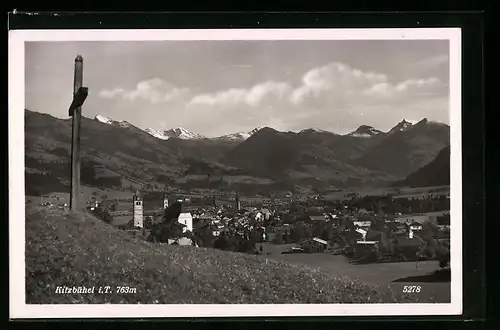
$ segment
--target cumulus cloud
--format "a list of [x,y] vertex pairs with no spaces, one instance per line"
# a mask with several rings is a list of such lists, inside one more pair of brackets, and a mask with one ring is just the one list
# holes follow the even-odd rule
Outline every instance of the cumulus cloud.
[[330,104],[339,107],[347,105],[356,105],[369,104],[374,101],[393,102],[400,102],[402,99],[420,95],[433,95],[441,90],[444,86],[440,80],[434,77],[423,79],[409,79],[398,82],[392,82],[387,75],[379,73],[367,72],[354,68],[344,64],[335,62],[328,65],[310,70],[302,77],[302,85],[294,90],[289,98],[293,105]]
[[440,90],[444,86],[440,80],[434,77],[424,79],[410,79],[394,84],[384,82],[382,83],[376,84],[362,91],[362,95],[378,98],[382,98],[388,100],[398,100],[402,97],[406,97],[426,95],[428,96],[437,94]]
[[[435,77],[412,76],[399,81],[384,73],[367,71],[337,61],[305,71],[296,81],[267,80],[245,88],[227,88],[211,93],[191,94],[189,88],[181,88],[158,78],[142,81],[132,89],[117,88],[100,91],[101,98],[148,102],[147,107],[152,110],[146,121],[156,125],[146,124],[150,127],[163,129],[173,126],[184,126],[198,133],[210,136],[215,136],[238,131],[247,131],[259,126],[269,126],[283,131],[317,127],[338,132],[352,129],[362,124],[369,124],[381,129],[389,129],[384,125],[392,125],[403,118],[436,117],[436,111],[447,109],[448,85]],[[162,103],[175,102],[167,109],[175,109],[180,111],[166,111]],[[130,111],[135,111],[135,105],[130,104]],[[441,117],[446,118],[446,110]],[[121,104],[122,109],[128,105]]]
[[108,99],[112,99],[116,97],[117,96],[122,95],[125,91],[124,89],[120,88],[114,88],[116,89],[108,90],[102,90],[99,95],[100,97]]
[[193,97],[189,103],[190,106],[201,105],[206,105],[210,106],[219,105],[236,105],[242,103],[251,106],[259,106],[263,100],[266,99],[274,98],[279,100],[284,98],[291,89],[289,84],[282,82],[267,81],[260,84],[258,84],[248,89],[237,89],[233,88],[225,91],[221,91],[211,94],[203,94]]
[[333,62],[326,65],[312,69],[303,74],[300,82],[294,86],[285,82],[267,81],[248,88],[232,88],[212,93],[196,95],[189,101],[188,106],[224,106],[228,107],[245,105],[252,107],[259,107],[272,104],[277,107],[294,105],[299,108],[321,108],[334,106],[340,108],[349,105],[358,105],[373,102],[395,102],[408,97],[422,95],[434,95],[443,85],[437,78],[433,77],[422,79],[409,79],[398,82],[392,82],[386,74],[361,70],[339,62]]
[[[249,130],[257,126],[270,126],[280,130],[299,129],[314,127],[330,128],[338,131],[343,128],[339,126],[352,127],[367,124],[377,125],[384,130],[387,117],[394,117],[396,121],[408,116],[395,114],[403,110],[418,113],[419,108],[424,112],[434,103],[434,111],[445,107],[447,96],[447,86],[436,77],[418,78],[411,77],[404,80],[396,81],[384,73],[367,71],[352,67],[343,63],[333,62],[306,71],[297,82],[266,81],[247,88],[230,88],[212,93],[199,94],[191,97],[183,114],[185,121],[209,131],[218,131],[226,133],[233,127],[244,127]],[[218,125],[207,125],[208,122],[214,122]],[[426,103],[425,110],[422,103],[424,98]],[[367,117],[372,118],[369,122],[365,122]],[[206,111],[207,107],[214,111]]]
[[352,68],[342,63],[334,62],[324,66],[312,69],[305,74],[302,79],[302,85],[293,91],[290,100],[293,104],[300,104],[311,98],[317,98],[328,92],[332,97],[334,92],[338,96],[354,95],[354,91],[379,83],[384,82],[388,80],[387,75],[370,72],[364,72],[360,70]]
[[122,88],[117,88],[109,90],[106,89],[101,91],[99,95],[103,98],[112,99],[119,97],[123,99],[133,101],[141,99],[154,104],[165,102],[170,102],[186,96],[189,92],[189,88],[180,88],[170,83],[159,78],[151,79],[139,82],[134,89],[127,90]]

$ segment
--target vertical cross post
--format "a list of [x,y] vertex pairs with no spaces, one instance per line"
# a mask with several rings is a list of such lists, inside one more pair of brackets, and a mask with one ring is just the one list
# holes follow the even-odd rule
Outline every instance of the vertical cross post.
[[[70,115],[72,115],[72,132],[71,163],[71,176],[70,209],[73,210],[78,210],[78,201],[80,198],[80,141],[81,119],[81,107],[78,107],[73,110],[72,114],[70,109]],[[73,98],[75,98],[76,94],[82,85],[83,81],[83,57],[79,55],[75,58],[74,71],[74,87]]]

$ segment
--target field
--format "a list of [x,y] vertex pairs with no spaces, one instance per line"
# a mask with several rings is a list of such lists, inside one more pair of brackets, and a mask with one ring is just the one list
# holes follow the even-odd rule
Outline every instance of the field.
[[356,265],[351,263],[343,255],[333,255],[324,253],[310,254],[281,254],[281,252],[289,249],[294,244],[283,245],[267,244],[263,244],[264,253],[271,252],[267,257],[291,263],[306,265],[314,267],[318,267],[335,275],[344,275],[356,280],[379,285],[389,285],[392,290],[402,292],[403,286],[416,285],[423,287],[421,293],[413,293],[420,299],[442,303],[450,302],[451,289],[449,282],[429,282],[428,275],[439,269],[437,261],[386,263]]
[[[384,303],[400,303],[433,302],[424,300],[419,296],[411,296],[392,290],[386,285],[378,285],[355,280],[318,268],[277,260],[263,256],[248,255],[202,248],[156,244],[144,241],[101,221],[86,213],[72,213],[65,211],[28,206],[26,212],[26,300],[28,304],[53,303],[161,303]],[[56,286],[127,286],[134,289],[135,294],[83,294],[65,295],[55,294]]]
[[[91,200],[93,197],[97,200],[110,199],[129,199],[131,200],[134,193],[132,190],[122,189],[124,190],[116,190],[106,189],[102,190],[96,187],[82,185],[80,190],[81,196],[81,200],[86,202]],[[45,193],[43,197],[43,202],[62,203],[66,202],[69,203],[69,186],[68,188],[68,192],[57,192]],[[28,200],[36,204],[40,204],[41,200],[41,196],[26,196],[26,200]]]
[[381,196],[389,194],[393,194],[395,198],[416,198],[421,197],[434,196],[445,195],[450,193],[450,186],[432,186],[428,187],[420,187],[416,188],[406,187],[385,187],[375,188],[367,187],[353,188],[345,191],[335,192],[329,193],[324,197],[330,200],[341,200],[349,197],[344,196],[349,193],[356,193],[362,196]]

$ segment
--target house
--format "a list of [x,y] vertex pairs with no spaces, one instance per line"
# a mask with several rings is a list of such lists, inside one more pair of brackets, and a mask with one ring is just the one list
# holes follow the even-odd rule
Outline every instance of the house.
[[433,220],[433,218],[428,215],[405,215],[401,216],[398,216],[395,220],[401,223],[410,223],[417,222],[421,224],[422,224],[425,222],[432,222]]
[[262,212],[257,212],[254,217],[255,220],[258,221],[263,221],[264,219],[264,214],[260,213]]
[[378,241],[357,241],[356,244],[360,246],[373,246],[378,245]]
[[353,221],[353,223],[355,228],[368,229],[371,225],[371,221]]
[[194,243],[192,239],[185,237],[179,237],[181,238],[172,239],[168,239],[168,244],[172,245],[189,246],[197,246],[196,243]]
[[360,208],[358,212],[360,214],[367,215],[370,213],[364,208]]
[[265,220],[269,220],[272,214],[271,213],[269,209],[265,208],[264,207],[261,211],[261,213],[262,213]]
[[356,228],[358,229],[355,229],[355,231],[362,235],[362,241],[365,241],[367,232],[368,231],[360,228]]
[[192,232],[193,230],[193,218],[191,214],[192,213],[180,213],[178,220],[179,223],[185,226],[183,229],[183,232],[189,231]]
[[360,257],[365,256],[372,253],[376,251],[378,251],[379,247],[378,245],[378,241],[357,241],[356,243],[354,252],[357,257]]
[[411,223],[410,224],[409,226],[410,230],[415,231],[421,231],[422,229],[422,224],[418,222],[415,221]]
[[308,218],[308,220],[312,222],[323,221],[323,222],[327,220],[328,219],[324,216],[326,215],[310,215]]
[[316,237],[314,237],[314,238],[300,242],[298,245],[300,248],[304,250],[304,252],[311,253],[325,252],[328,246],[328,242],[323,240]]

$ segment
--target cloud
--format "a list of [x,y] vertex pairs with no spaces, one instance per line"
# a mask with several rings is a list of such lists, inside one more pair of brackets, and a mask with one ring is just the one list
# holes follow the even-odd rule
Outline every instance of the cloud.
[[302,79],[302,85],[294,90],[290,97],[291,104],[303,106],[308,105],[329,104],[338,107],[346,105],[361,105],[364,103],[368,104],[374,101],[395,102],[399,102],[402,98],[424,94],[429,95],[439,92],[443,85],[440,80],[434,77],[423,79],[409,79],[399,82],[392,82],[387,75],[379,73],[367,72],[357,69],[341,63],[334,62],[325,66],[313,69],[307,72]]
[[154,104],[165,102],[170,102],[184,97],[189,94],[189,88],[180,88],[170,83],[159,78],[154,78],[148,80],[142,81],[137,84],[135,89],[130,90],[126,90],[122,88],[117,88],[109,90],[105,89],[100,92],[99,96],[108,99],[113,99],[119,97],[123,99],[133,101],[141,99]]
[[427,96],[436,95],[440,90],[444,86],[440,80],[434,77],[424,79],[409,79],[395,84],[387,83],[387,82],[376,84],[362,91],[362,94],[369,97],[382,98],[386,100],[391,100],[395,101],[400,99],[403,97],[420,96],[425,95]]
[[[333,62],[304,71],[296,81],[265,80],[245,88],[229,88],[210,93],[192,94],[188,88],[181,88],[158,78],[142,81],[132,89],[117,88],[100,91],[101,98],[143,102],[150,111],[143,125],[157,129],[164,129],[174,126],[182,126],[207,136],[216,136],[239,131],[248,131],[256,127],[268,126],[285,131],[316,127],[341,133],[353,129],[362,124],[371,125],[383,130],[388,129],[403,118],[437,118],[447,117],[448,85],[435,77],[412,75],[406,79],[398,80],[384,73],[364,70],[338,62]],[[128,107],[130,112],[136,112],[136,104],[120,104],[120,111]],[[169,108],[177,111],[165,111],[164,103],[173,102]]]
[[248,89],[234,88],[210,94],[201,94],[192,98],[188,105],[192,106],[199,105],[206,105],[210,106],[221,105],[232,105],[245,104],[251,106],[259,106],[263,100],[273,98],[279,100],[284,99],[291,89],[289,84],[282,82],[267,81],[256,85]]
[[417,62],[416,65],[417,67],[428,68],[433,68],[449,64],[449,55],[447,54],[443,54],[425,59]]
[[[207,93],[196,95],[189,100],[182,119],[196,127],[203,127],[206,135],[216,135],[216,132],[227,132],[234,128],[249,130],[257,126],[268,126],[283,130],[298,130],[310,127],[318,127],[337,131],[365,124],[373,125],[386,130],[387,118],[395,118],[388,124],[392,125],[406,116],[400,111],[411,111],[418,118],[418,108],[427,114],[434,104],[434,111],[446,109],[444,100],[448,99],[446,86],[436,77],[417,78],[411,77],[397,82],[384,73],[361,70],[339,62],[332,63],[307,70],[297,82],[264,81],[248,88],[230,88],[213,93]],[[205,111],[207,107],[213,111]],[[206,125],[210,122],[216,125]]]
[[100,97],[107,99],[112,99],[116,97],[117,96],[122,95],[125,91],[124,89],[120,88],[114,88],[116,89],[108,90],[102,90],[99,94]]
[[310,70],[302,77],[302,85],[293,91],[290,100],[293,104],[299,104],[305,101],[309,98],[317,98],[326,92],[338,94],[336,96],[353,94],[352,91],[384,82],[388,80],[387,75],[370,72],[364,72],[360,70],[352,68],[345,64],[337,62],[334,62],[327,65]]

